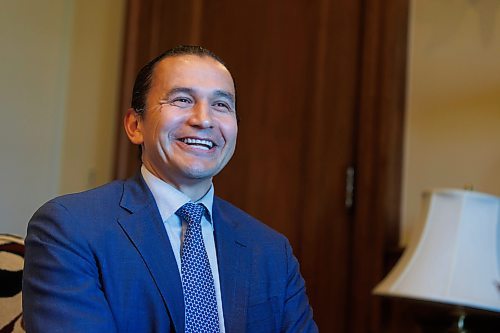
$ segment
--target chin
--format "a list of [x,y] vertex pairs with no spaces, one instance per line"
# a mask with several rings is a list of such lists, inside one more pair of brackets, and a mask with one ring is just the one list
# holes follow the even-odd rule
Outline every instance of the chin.
[[211,178],[217,174],[219,169],[194,168],[190,167],[192,168],[185,169],[184,172],[185,176],[190,179],[202,180],[203,179]]
[[198,180],[202,180],[214,177],[216,175],[220,172],[227,163],[223,163],[221,162],[217,163],[214,161],[192,161],[184,161],[184,163],[178,165],[178,170],[182,176],[187,179]]

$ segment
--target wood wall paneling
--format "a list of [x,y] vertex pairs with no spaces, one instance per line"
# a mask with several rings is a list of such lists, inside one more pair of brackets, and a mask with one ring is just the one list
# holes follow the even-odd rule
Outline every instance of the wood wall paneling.
[[349,321],[352,325],[350,332],[378,332],[386,323],[380,323],[381,299],[371,295],[371,291],[387,272],[383,272],[385,254],[398,246],[402,144],[405,104],[406,45],[408,14],[408,2],[396,0],[369,0],[364,2],[364,7],[361,67],[357,142],[357,173],[356,200],[357,204],[354,222],[352,249],[353,259],[351,275],[352,283],[350,290],[351,309]]
[[[129,105],[134,75],[143,64],[164,50],[179,44],[201,44],[224,58],[236,81],[238,113],[241,119],[236,153],[229,165],[215,179],[216,193],[288,236],[300,263],[320,332],[377,332],[380,327],[379,301],[371,296],[371,287],[381,278],[385,244],[397,234],[397,220],[401,153],[400,149],[404,94],[404,57],[407,1],[387,0],[281,0],[273,1],[129,0],[120,117]],[[116,177],[123,178],[134,173],[138,166],[137,149],[128,144],[121,129],[118,138]],[[356,207],[352,210],[346,209],[344,203],[346,167],[357,166]]]
[[[354,165],[355,121],[358,71],[360,3],[356,1],[344,2],[321,1],[316,15],[320,18],[320,26],[325,28],[316,36],[319,47],[315,50],[318,61],[315,65],[315,75],[312,81],[312,92],[313,99],[312,109],[306,109],[302,111],[308,119],[307,136],[307,152],[305,156],[304,177],[300,180],[304,188],[302,206],[300,251],[303,273],[308,285],[309,296],[314,307],[315,317],[322,332],[349,332],[348,314],[349,310],[348,306],[351,254],[349,250],[351,246],[350,231],[353,218],[345,206],[345,177],[347,167]],[[318,25],[313,25],[313,32],[318,29]]]

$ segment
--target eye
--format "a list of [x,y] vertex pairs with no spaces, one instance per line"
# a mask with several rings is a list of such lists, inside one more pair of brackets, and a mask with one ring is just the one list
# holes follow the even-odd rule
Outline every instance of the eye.
[[217,110],[217,111],[226,112],[232,112],[233,110],[231,106],[226,102],[222,101],[217,101],[212,104],[213,108]]
[[169,102],[168,100],[168,104],[178,107],[185,108],[183,107],[188,107],[192,105],[192,101],[190,98],[186,97],[175,97],[177,98],[172,98]]

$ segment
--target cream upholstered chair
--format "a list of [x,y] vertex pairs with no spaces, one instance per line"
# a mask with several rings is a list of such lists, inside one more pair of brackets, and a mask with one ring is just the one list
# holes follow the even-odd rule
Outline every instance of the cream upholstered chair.
[[22,273],[24,261],[24,241],[21,237],[4,234],[0,234],[0,325],[0,333],[13,333],[24,332],[22,325]]

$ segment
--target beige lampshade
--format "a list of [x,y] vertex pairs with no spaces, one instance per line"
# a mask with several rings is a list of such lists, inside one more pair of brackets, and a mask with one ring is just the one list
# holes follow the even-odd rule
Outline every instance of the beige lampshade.
[[400,260],[384,280],[374,288],[374,293],[378,295],[407,298],[451,304],[491,311],[500,312],[500,197],[475,192],[449,189],[440,189],[426,192],[423,196],[422,216],[416,225],[407,248]]

